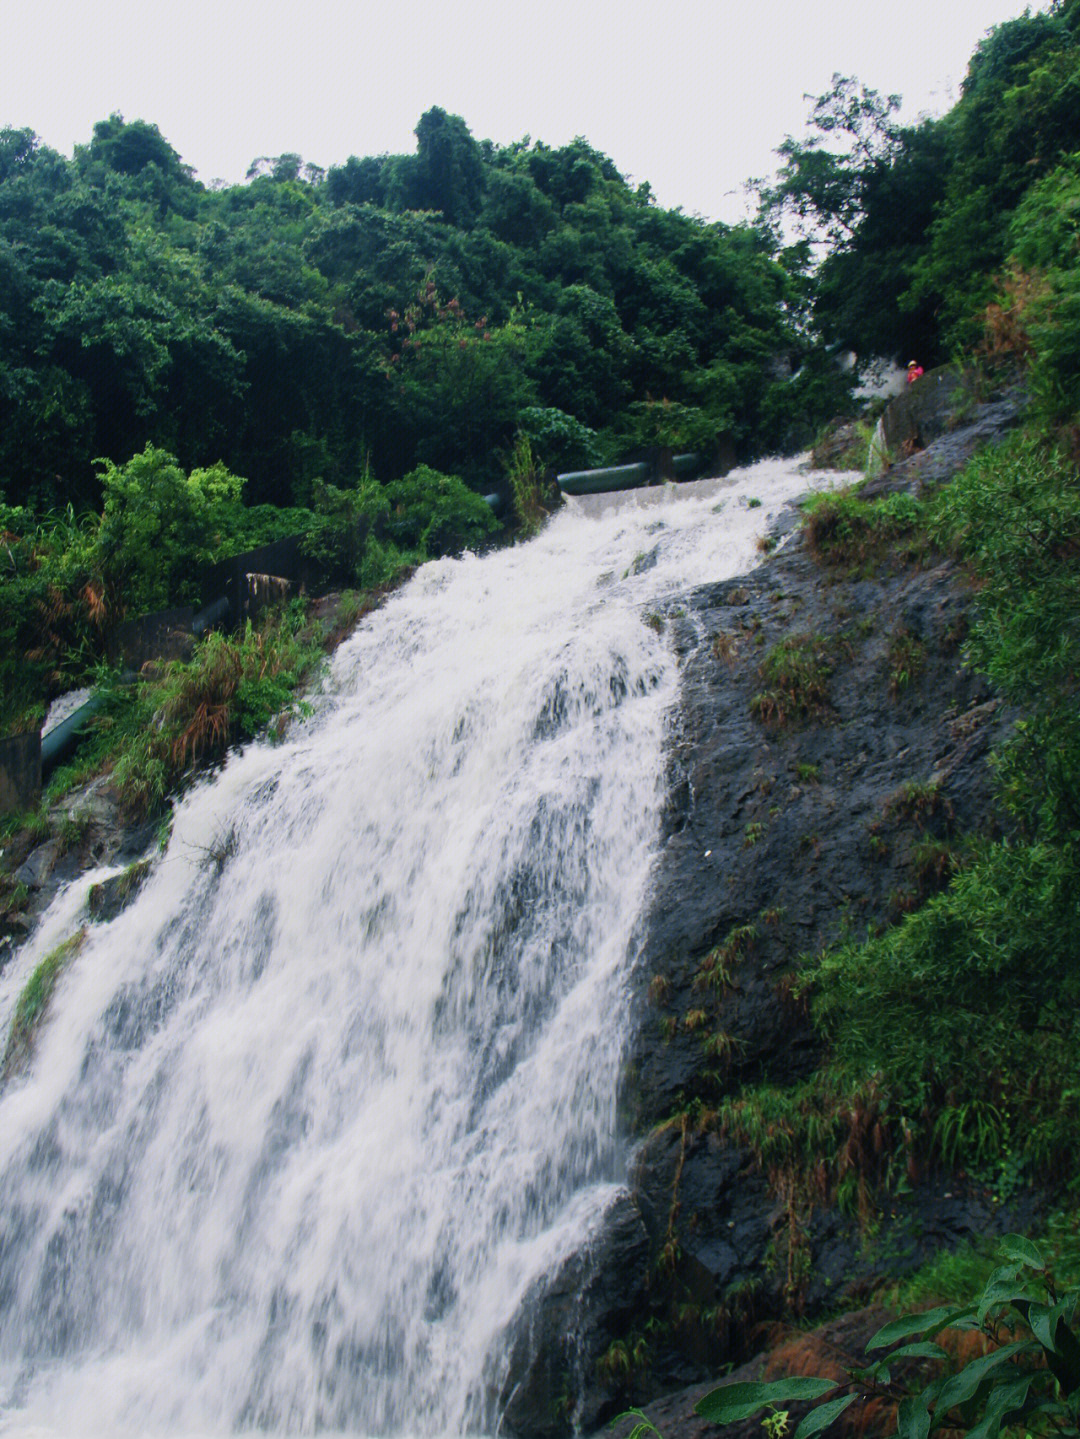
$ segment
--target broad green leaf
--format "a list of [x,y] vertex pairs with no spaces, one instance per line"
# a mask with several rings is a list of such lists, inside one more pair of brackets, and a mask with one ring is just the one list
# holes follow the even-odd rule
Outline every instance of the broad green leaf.
[[867,1342],[867,1350],[883,1347],[912,1335],[925,1333],[929,1331],[937,1332],[965,1316],[974,1315],[974,1305],[958,1309],[953,1306],[944,1306],[915,1315],[909,1315],[888,1323]]
[[747,1418],[768,1405],[814,1400],[835,1388],[835,1381],[804,1377],[793,1377],[769,1382],[744,1381],[722,1386],[704,1396],[695,1406],[695,1411],[711,1422],[719,1424],[733,1423]]
[[994,1386],[986,1400],[982,1420],[968,1431],[968,1439],[996,1439],[1002,1424],[1007,1418],[1023,1408],[1036,1375],[1029,1373],[1011,1381],[1003,1380]]
[[981,1383],[1020,1351],[1027,1347],[1026,1341],[1017,1341],[968,1363],[962,1371],[945,1382],[941,1389],[938,1400],[938,1410],[943,1414],[947,1409],[964,1403],[975,1393]]
[[911,1396],[901,1401],[897,1410],[897,1431],[898,1439],[927,1439],[931,1423],[931,1416],[926,1406],[926,1392],[921,1395]]
[[1017,1234],[1008,1234],[1000,1241],[1002,1253],[1011,1259],[1027,1267],[1041,1271],[1045,1269],[1045,1263],[1039,1250],[1036,1245],[1026,1238]]
[[1064,1305],[1060,1303],[1053,1306],[1041,1304],[1032,1304],[1028,1310],[1027,1321],[1035,1337],[1044,1348],[1051,1352],[1056,1352],[1056,1343],[1055,1336],[1057,1327],[1063,1316]]
[[890,1364],[899,1359],[910,1358],[926,1358],[940,1360],[947,1357],[945,1350],[935,1342],[920,1342],[900,1347],[887,1357]]
[[829,1401],[814,1408],[806,1415],[795,1431],[794,1439],[811,1439],[823,1430],[857,1398],[857,1394],[853,1393]]
[[1019,1302],[1029,1304],[1038,1302],[1038,1296],[1028,1290],[1023,1279],[1019,1279],[1015,1270],[999,1270],[987,1283],[979,1300],[976,1317],[981,1323],[989,1311],[996,1306]]

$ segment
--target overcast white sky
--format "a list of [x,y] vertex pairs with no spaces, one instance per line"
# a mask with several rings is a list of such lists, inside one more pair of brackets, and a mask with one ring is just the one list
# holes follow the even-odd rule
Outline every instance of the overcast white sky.
[[744,181],[774,169],[774,150],[787,133],[802,134],[810,96],[825,92],[835,71],[855,76],[873,89],[904,96],[903,119],[944,112],[956,98],[969,55],[989,27],[1023,12],[1022,0],[657,0],[534,0],[425,0],[314,0],[286,6],[279,0],[179,0],[41,0],[6,7],[0,56],[0,125],[28,126],[63,153],[89,140],[94,122],[115,111],[154,123],[202,180],[241,180],[253,157],[293,151],[324,167],[357,155],[413,152],[416,120],[433,104],[463,116],[475,137],[505,144],[528,135],[555,146],[582,134],[636,183],[649,180],[659,204],[731,222],[744,214]]

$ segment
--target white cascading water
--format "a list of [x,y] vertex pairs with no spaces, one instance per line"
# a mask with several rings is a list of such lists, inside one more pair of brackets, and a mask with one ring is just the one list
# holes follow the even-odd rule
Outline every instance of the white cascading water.
[[[815,479],[772,461],[719,482],[627,496],[618,505],[574,501],[529,545],[427,565],[339,649],[314,714],[279,745],[252,744],[178,806],[171,841],[134,903],[112,923],[89,926],[85,945],[61,978],[27,1072],[10,1079],[0,1099],[0,1433],[23,1436],[218,1435],[245,1428],[432,1436],[496,1430],[509,1329],[526,1293],[597,1227],[625,1175],[613,1105],[628,1026],[629,973],[659,831],[666,723],[677,694],[677,666],[652,617],[693,585],[750,569],[769,514]],[[35,938],[0,977],[0,1022],[7,1031],[18,992],[44,953],[78,927],[89,878],[59,896]]]

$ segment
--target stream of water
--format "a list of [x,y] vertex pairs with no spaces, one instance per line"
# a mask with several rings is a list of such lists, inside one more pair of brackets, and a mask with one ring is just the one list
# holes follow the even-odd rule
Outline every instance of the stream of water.
[[[598,1225],[626,1174],[614,1114],[640,917],[657,851],[667,728],[679,681],[662,620],[690,586],[750,569],[769,516],[816,480],[772,461],[718,482],[569,504],[534,542],[487,555],[429,563],[341,646],[312,713],[280,744],[250,744],[178,805],[170,843],[134,903],[110,924],[89,925],[84,946],[61,977],[29,1067],[0,1094],[0,1433],[21,1436],[214,1436],[243,1430],[437,1436],[495,1432],[510,1328],[527,1292]],[[43,954],[81,925],[88,877],[60,895],[34,938],[0,976],[0,1022],[7,1031],[17,995]]]

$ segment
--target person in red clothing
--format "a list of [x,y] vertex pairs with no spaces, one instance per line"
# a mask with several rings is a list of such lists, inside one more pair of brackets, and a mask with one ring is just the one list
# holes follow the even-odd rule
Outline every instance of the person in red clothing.
[[907,377],[908,383],[913,383],[919,379],[924,375],[924,369],[917,361],[913,360],[908,364]]

